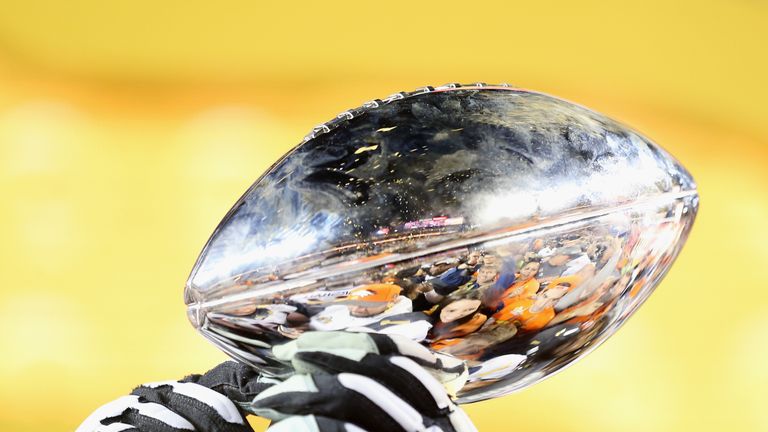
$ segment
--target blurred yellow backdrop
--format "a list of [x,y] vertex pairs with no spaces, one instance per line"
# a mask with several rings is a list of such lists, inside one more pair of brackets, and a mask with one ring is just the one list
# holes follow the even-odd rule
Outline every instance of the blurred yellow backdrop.
[[759,0],[715,1],[572,2],[375,2],[273,3],[134,0],[130,2],[7,0],[0,2],[0,273],[3,279],[0,295],[0,431],[72,430],[98,405],[130,391],[135,384],[205,371],[225,357],[192,330],[183,313],[182,286],[197,254],[221,217],[253,180],[315,124],[368,99],[429,84],[452,82],[509,82],[574,100],[632,125],[678,156],[698,180],[702,199],[701,212],[686,248],[657,292],[629,323],[602,347],[567,371],[523,392],[465,408],[481,430],[591,431],[768,430],[768,343],[768,291],[763,272],[768,266],[768,235],[764,225],[768,212],[768,25],[768,3]]

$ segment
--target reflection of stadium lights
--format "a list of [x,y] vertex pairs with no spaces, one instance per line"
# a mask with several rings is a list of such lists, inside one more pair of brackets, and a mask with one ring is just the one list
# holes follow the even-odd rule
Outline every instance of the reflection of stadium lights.
[[436,216],[436,217],[414,221],[406,222],[403,226],[404,229],[409,229],[430,228],[448,226],[460,225],[464,223],[464,217],[456,217],[440,216]]
[[447,218],[444,223],[446,225],[460,225],[464,223],[464,217],[456,217],[454,218]]
[[[294,258],[314,248],[316,244],[329,235],[339,219],[335,217],[328,217],[322,220],[315,221],[311,224],[298,225],[292,230],[283,233],[277,238],[272,238],[267,241],[255,242],[255,236],[251,234],[252,227],[248,221],[241,221],[232,224],[227,228],[227,232],[222,233],[205,257],[205,263],[199,266],[193,280],[194,284],[198,286],[204,286],[218,279],[227,279],[238,273],[245,267],[253,267],[254,263],[259,263],[259,267],[276,264],[287,259]],[[218,245],[224,246],[217,250]]]
[[271,243],[256,246],[246,245],[242,248],[248,250],[238,253],[238,245],[234,244],[222,252],[216,262],[200,267],[204,270],[195,275],[195,283],[201,286],[216,278],[229,276],[233,272],[242,267],[256,262],[277,261],[298,255],[306,251],[316,243],[318,239],[317,234],[307,229],[300,231],[292,231],[287,233],[280,239]]
[[648,177],[657,175],[659,179],[663,178],[664,172],[650,161],[641,161],[637,166],[625,164],[612,165],[594,173],[582,183],[559,182],[555,180],[545,189],[534,192],[526,192],[523,184],[510,187],[511,191],[504,194],[493,193],[487,196],[478,196],[475,205],[480,208],[478,220],[479,224],[493,224],[507,219],[518,220],[526,220],[536,216],[546,216],[577,207],[585,199],[590,203],[598,204],[621,197],[627,201],[638,198],[636,195],[652,192],[662,193],[667,192],[662,190],[652,191],[644,190],[642,186],[648,184]]
[[478,222],[481,224],[489,224],[500,221],[507,218],[517,219],[531,216],[537,211],[537,201],[535,197],[527,193],[514,192],[499,196],[495,195],[486,197],[477,197],[481,207],[478,213]]

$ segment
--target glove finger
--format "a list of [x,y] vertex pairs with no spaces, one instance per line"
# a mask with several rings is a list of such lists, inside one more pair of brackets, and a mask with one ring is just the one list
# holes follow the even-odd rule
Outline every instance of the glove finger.
[[[335,374],[350,373],[364,376],[372,379],[388,389],[396,396],[416,410],[420,415],[432,419],[436,425],[441,425],[440,430],[474,431],[474,427],[465,413],[450,400],[443,386],[430,374],[411,359],[401,356],[384,357],[379,355],[369,354],[360,359],[343,357],[324,352],[307,351],[297,353],[294,359],[298,371],[308,374],[317,373]],[[328,397],[336,397],[332,394]]]
[[245,420],[235,403],[224,395],[202,385],[190,382],[165,381],[145,384],[136,388],[131,394],[139,397],[141,402],[150,402],[160,404],[184,418],[194,426],[195,430],[215,432],[252,432],[251,428]]
[[[422,414],[428,413],[428,417],[435,421],[434,426],[435,430],[464,432],[477,431],[467,415],[457,406],[451,400],[445,390],[444,386],[431,374],[409,358],[401,356],[389,357],[389,361],[403,372],[411,376],[411,385],[404,388],[402,394],[412,396],[406,398],[411,401],[412,405],[418,409],[419,401],[413,402],[414,397],[418,397],[415,389],[422,387],[429,394],[422,396],[424,403],[420,404],[424,410]],[[428,406],[431,401],[432,407]],[[466,382],[466,373],[464,380]]]
[[149,402],[141,402],[138,396],[132,395],[119,398],[95,410],[78,428],[75,432],[111,432],[135,430],[154,432],[169,432],[194,431],[194,426],[184,418],[161,404]]
[[379,353],[386,355],[399,355],[409,358],[425,369],[441,383],[450,396],[454,397],[467,381],[468,373],[466,364],[463,360],[447,355],[433,352],[421,344],[399,335],[368,334],[376,345]]
[[363,429],[350,423],[319,416],[308,415],[306,416],[293,416],[279,422],[273,424],[268,428],[266,432],[367,432]]
[[441,384],[414,361],[402,356],[396,356],[386,357],[373,354],[369,354],[360,359],[352,359],[324,352],[307,351],[297,353],[293,361],[297,371],[301,373],[323,373],[337,374],[347,372],[366,376],[382,384],[423,414],[430,417],[445,415],[451,402]]
[[432,353],[428,348],[401,335],[368,333],[335,332],[306,332],[296,340],[273,347],[273,353],[277,359],[284,361],[291,361],[299,351],[322,351],[349,358],[359,359],[368,354],[395,355],[402,355],[410,358],[422,366],[449,374],[460,374],[465,372],[466,367],[463,361],[452,357]]
[[255,369],[243,363],[228,361],[220,364],[204,374],[190,375],[179,381],[195,383],[211,389],[226,396],[227,398],[237,402],[247,402],[251,400],[258,394],[265,389],[279,382],[277,379],[265,376],[260,373]]
[[401,335],[393,334],[378,334],[372,333],[368,335],[376,346],[378,353],[384,355],[401,355],[411,359],[421,366],[438,372],[450,374],[459,374],[464,372],[466,368],[465,364],[462,360],[439,354],[433,352],[423,345],[408,338]]
[[373,379],[359,375],[347,373],[336,375],[319,374],[311,375],[297,375],[265,391],[254,399],[247,409],[255,414],[274,420],[279,420],[295,415],[312,414],[351,423],[368,430],[382,430],[398,432],[423,430],[430,423],[416,410],[391,391]]
[[273,347],[272,352],[276,358],[283,361],[290,362],[297,352],[308,350],[316,351],[320,350],[350,357],[356,356],[361,358],[368,353],[379,353],[376,345],[371,337],[366,333],[361,333],[330,331],[313,331],[302,334],[299,338],[281,345]]
[[421,366],[425,368],[444,385],[445,389],[451,396],[455,396],[466,382],[468,375],[465,362],[454,357],[434,353],[420,344],[400,335],[390,335],[370,333],[330,332],[308,332],[295,340],[273,348],[273,353],[277,359],[288,362],[294,361],[293,368],[301,368],[301,364],[295,364],[296,354],[300,352],[313,351],[322,351],[357,361],[369,354],[394,355],[401,355],[411,359]]
[[273,347],[272,352],[278,360],[289,361],[294,357],[296,352],[311,350],[329,352],[350,357],[355,356],[362,357],[368,353],[387,355],[394,354],[399,354],[414,358],[418,362],[427,365],[434,365],[438,359],[425,347],[403,336],[397,335],[388,335],[372,333],[357,333],[345,331],[314,331],[302,334],[299,338],[284,344]]

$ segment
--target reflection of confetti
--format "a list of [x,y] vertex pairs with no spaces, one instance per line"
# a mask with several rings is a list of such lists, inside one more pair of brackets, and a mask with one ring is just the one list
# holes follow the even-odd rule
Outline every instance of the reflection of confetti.
[[368,151],[372,151],[377,149],[378,147],[378,145],[372,145],[374,146],[362,147],[357,149],[354,153],[355,154],[360,154]]

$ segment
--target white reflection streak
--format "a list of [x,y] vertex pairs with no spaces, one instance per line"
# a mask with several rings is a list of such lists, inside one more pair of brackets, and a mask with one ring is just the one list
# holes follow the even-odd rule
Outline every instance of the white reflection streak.
[[228,245],[213,257],[211,256],[200,268],[195,278],[195,284],[202,286],[211,283],[215,283],[232,276],[237,270],[246,266],[252,267],[254,262],[261,266],[299,255],[313,247],[323,232],[315,232],[309,227],[288,232],[279,238],[266,244],[258,244],[253,241],[242,242],[234,239],[245,239],[249,237],[248,232],[249,228],[247,223],[241,223],[232,225],[226,238],[218,239]]
[[238,257],[235,259],[228,260],[230,269],[236,269],[244,265],[259,261],[264,262],[274,261],[296,256],[308,250],[314,245],[317,240],[317,235],[309,230],[305,229],[298,231],[292,231],[286,234],[280,239],[265,245],[260,245],[250,248],[241,255],[229,253],[225,254],[230,257]]
[[648,178],[660,178],[661,171],[649,165],[632,166],[625,164],[621,164],[609,172],[599,172],[592,175],[583,183],[562,182],[554,183],[548,188],[534,193],[529,193],[522,191],[513,191],[485,196],[478,200],[480,209],[480,223],[484,224],[497,222],[506,218],[513,219],[527,219],[534,216],[551,214],[576,206],[580,198],[585,197],[590,199],[594,203],[621,197],[628,201],[635,198],[649,191],[642,190],[642,185],[648,184]]
[[492,223],[507,218],[511,218],[515,219],[532,215],[537,211],[537,198],[532,194],[517,192],[497,195],[493,194],[486,197],[482,197],[478,200],[481,206],[478,219],[481,224]]

